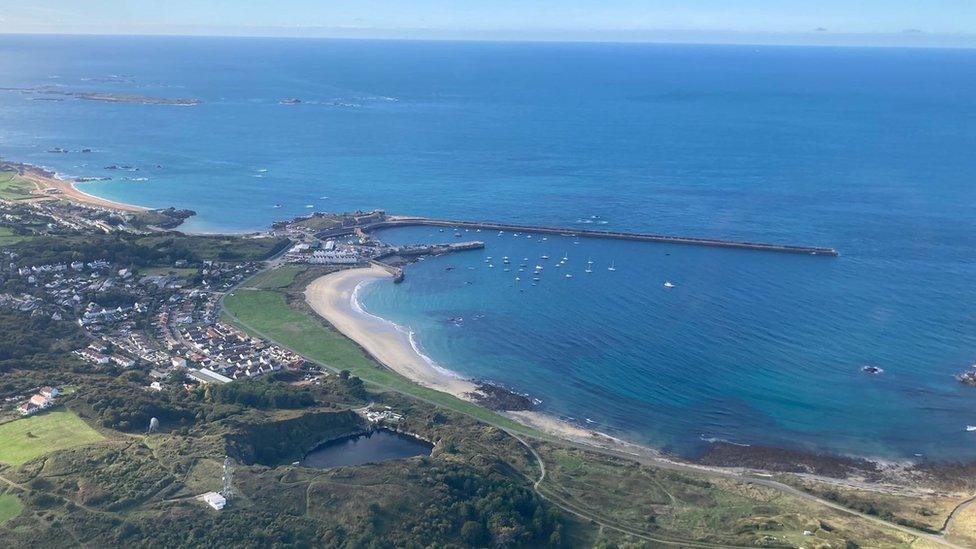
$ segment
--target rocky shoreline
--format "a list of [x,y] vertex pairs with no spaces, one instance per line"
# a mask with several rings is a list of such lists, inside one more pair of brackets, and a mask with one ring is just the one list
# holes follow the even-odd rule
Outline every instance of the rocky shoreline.
[[478,384],[476,392],[467,393],[475,403],[495,411],[523,411],[534,410],[536,407],[536,402],[527,395],[520,394],[495,384],[482,382]]

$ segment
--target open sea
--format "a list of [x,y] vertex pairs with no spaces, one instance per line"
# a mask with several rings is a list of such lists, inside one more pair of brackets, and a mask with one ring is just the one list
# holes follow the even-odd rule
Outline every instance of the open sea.
[[[196,107],[113,103],[0,90],[0,155],[49,167],[66,176],[114,178],[81,187],[102,197],[154,207],[184,206],[200,213],[185,228],[198,231],[249,231],[308,212],[382,208],[396,213],[837,247],[842,256],[831,258],[642,243],[486,233],[464,234],[487,241],[487,249],[428,260],[408,268],[405,283],[366,286],[360,293],[365,309],[414,330],[418,346],[438,364],[467,376],[495,381],[539,399],[543,410],[600,431],[691,456],[713,439],[895,459],[976,459],[976,391],[953,379],[976,361],[976,50],[529,43],[478,43],[208,38],[0,36],[0,86],[200,99]],[[383,233],[394,242],[455,241],[450,231],[416,227]],[[867,363],[885,369],[879,376],[860,372]],[[538,263],[544,268],[535,285],[530,272]]]

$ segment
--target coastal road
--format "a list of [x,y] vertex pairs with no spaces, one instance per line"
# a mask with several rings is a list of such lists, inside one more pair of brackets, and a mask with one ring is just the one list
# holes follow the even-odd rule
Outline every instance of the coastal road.
[[957,516],[976,501],[976,494],[968,499],[962,502],[954,508],[946,519],[941,530],[942,535],[948,535]]
[[[644,465],[678,472],[702,474],[768,487],[798,498],[825,506],[843,513],[861,518],[884,528],[890,528],[912,536],[925,539],[941,546],[959,549],[966,549],[945,539],[944,535],[928,533],[887,521],[876,516],[851,509],[832,501],[824,499],[775,480],[757,477],[745,471],[725,470],[712,467],[702,467],[683,464],[661,458],[638,456],[601,447],[597,447],[572,441],[561,441],[584,450],[638,462]],[[526,445],[527,442],[513,433],[508,433]],[[541,462],[541,458],[533,449],[533,454]],[[962,505],[967,505],[976,499],[975,497]],[[962,509],[958,507],[953,513]],[[537,484],[542,482],[541,477]],[[948,532],[944,527],[943,532]]]
[[[965,549],[945,539],[943,535],[932,534],[883,520],[878,517],[857,511],[774,480],[756,477],[748,471],[730,470],[679,463],[662,458],[636,455],[607,448],[559,438],[559,442],[584,450],[638,462],[644,465],[680,472],[710,475],[767,487],[807,501],[813,502],[843,513],[861,518],[883,528],[896,530],[902,533],[929,541],[941,546],[956,549]],[[540,477],[532,483],[535,491],[542,497],[569,513],[607,528],[656,543],[688,547],[732,547],[736,546],[660,538],[609,523],[605,520],[575,509],[569,504],[557,501],[539,490],[546,474],[544,461],[535,449],[521,436],[497,423],[485,421],[512,436],[530,451],[540,467]],[[223,306],[223,297],[240,289],[253,278],[268,270],[266,269],[256,273],[225,293],[219,301],[220,310],[233,322],[273,344],[284,348],[288,347],[242,321]],[[405,393],[396,388],[373,383],[378,386],[436,406],[441,405],[418,396]],[[323,363],[305,356],[308,361],[330,370],[337,370],[334,366]]]
[[[820,504],[846,514],[855,516],[871,522],[883,528],[891,528],[912,536],[922,538],[942,546],[957,549],[966,549],[945,539],[943,535],[931,534],[886,521],[877,517],[853,510],[831,501],[826,500],[774,480],[759,478],[743,473],[693,467],[661,459],[645,458],[570,441],[561,441],[585,450],[630,460],[646,465],[678,472],[705,474],[768,487],[798,498]],[[594,521],[604,527],[644,539],[670,545],[698,547],[739,547],[735,546],[654,537],[622,526],[608,523],[603,519],[581,512],[557,497],[543,493],[539,488],[546,476],[545,462],[532,445],[519,435],[506,430],[509,434],[529,450],[539,465],[540,475],[538,479],[534,480],[533,487],[539,495],[564,510],[581,518]],[[953,510],[942,532],[946,533],[954,515],[976,500],[975,496]]]

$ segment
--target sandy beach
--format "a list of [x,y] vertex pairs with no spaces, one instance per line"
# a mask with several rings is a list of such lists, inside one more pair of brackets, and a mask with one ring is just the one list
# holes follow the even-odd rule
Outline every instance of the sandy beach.
[[[384,280],[392,280],[392,275],[380,267],[372,266],[367,268],[346,269],[320,277],[307,286],[305,293],[306,301],[315,312],[324,318],[344,335],[357,343],[378,361],[399,374],[421,385],[450,394],[464,400],[475,402],[471,394],[477,391],[477,383],[441,371],[412,347],[408,333],[392,323],[362,311],[354,301],[354,292],[359,285]],[[632,444],[537,411],[508,411],[501,414],[522,424],[560,438],[585,444],[614,449],[636,455],[655,456],[658,452],[645,447]]]
[[[38,167],[22,164],[8,164],[11,166],[16,167],[23,178],[35,185],[38,196],[57,198],[63,198],[80,204],[128,212],[138,212],[147,211],[149,208],[112,201],[88,194],[78,189],[73,181],[60,179],[53,173]],[[51,189],[56,190],[52,194]]]
[[379,266],[344,270],[318,278],[307,287],[305,293],[306,300],[313,310],[327,320],[338,330],[361,346],[378,361],[398,373],[422,385],[469,400],[468,394],[477,390],[475,383],[439,371],[426,359],[413,349],[408,334],[391,323],[361,311],[353,303],[353,293],[358,285],[382,279],[392,279],[391,275]]

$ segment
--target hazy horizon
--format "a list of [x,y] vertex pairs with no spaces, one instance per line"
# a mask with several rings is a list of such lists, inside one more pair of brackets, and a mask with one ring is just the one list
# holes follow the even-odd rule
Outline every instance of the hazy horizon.
[[0,17],[0,34],[147,35],[439,40],[609,42],[647,42],[724,44],[931,47],[976,47],[976,3],[954,0],[918,2],[911,0],[866,0],[855,5],[839,0],[825,0],[815,4],[793,0],[771,2],[764,0],[698,0],[690,3],[673,0],[576,0],[569,2],[542,0],[528,5],[510,0],[447,5],[438,0],[418,0],[407,5],[391,0],[322,3],[309,0],[283,0],[272,7],[252,0],[206,2],[176,0],[164,6],[139,1],[105,0],[85,7],[66,0],[39,0],[6,7]]

